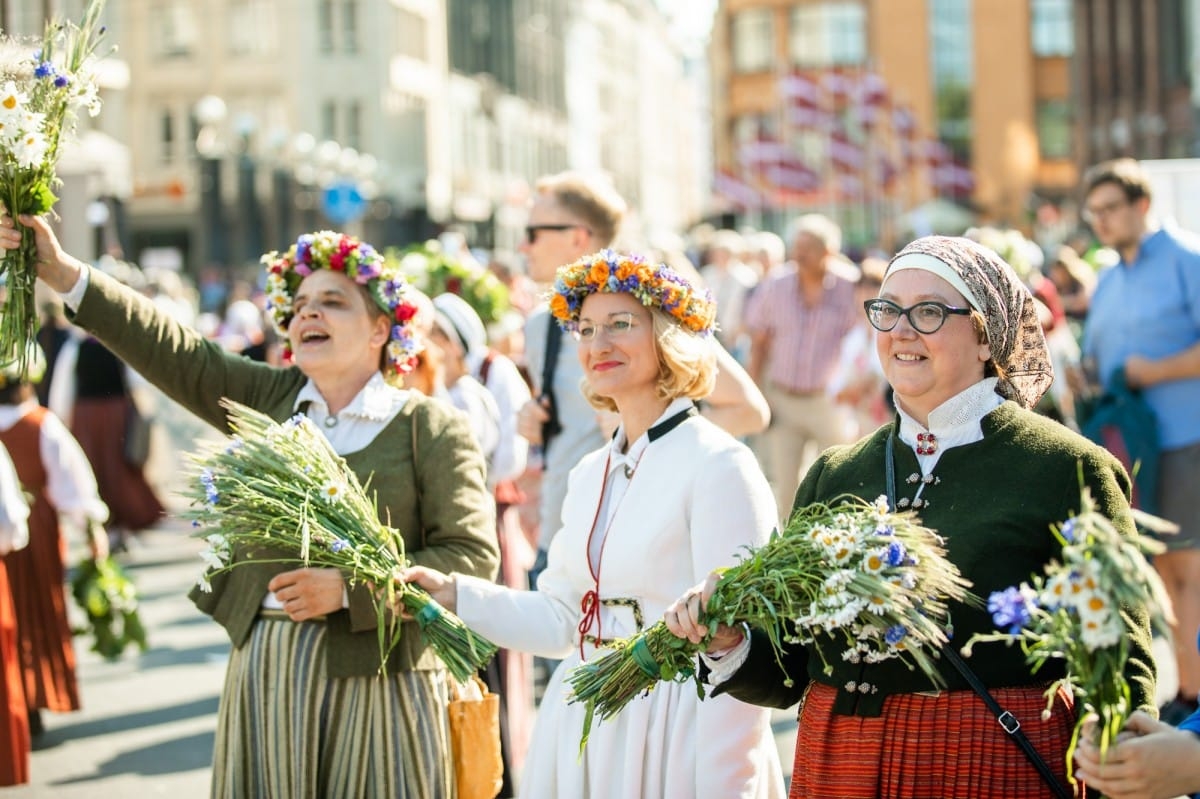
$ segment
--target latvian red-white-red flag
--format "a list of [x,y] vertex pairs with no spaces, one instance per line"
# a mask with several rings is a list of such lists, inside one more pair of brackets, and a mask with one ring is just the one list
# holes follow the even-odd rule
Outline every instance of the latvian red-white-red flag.
[[857,97],[856,112],[860,125],[865,129],[870,130],[883,120],[883,113],[890,99],[887,84],[881,76],[873,72],[868,72],[863,75],[856,88]]
[[786,121],[792,126],[803,129],[826,129],[832,117],[830,113],[822,107],[822,91],[818,82],[798,72],[791,72],[780,80],[780,93],[784,105]]
[[861,170],[865,162],[865,150],[859,145],[850,140],[849,136],[843,128],[833,132],[829,137],[828,150],[830,160],[835,170],[844,173],[853,173]]
[[856,92],[858,82],[854,77],[834,69],[830,69],[822,73],[820,77],[820,85],[832,102],[835,107],[840,107],[853,98]]
[[901,162],[904,167],[912,166],[917,159],[915,144],[917,136],[917,128],[916,117],[907,105],[897,105],[892,110],[892,127],[898,142]]
[[758,208],[762,206],[763,199],[761,193],[751,185],[726,170],[717,170],[714,175],[713,186],[714,193],[734,205],[746,209]]

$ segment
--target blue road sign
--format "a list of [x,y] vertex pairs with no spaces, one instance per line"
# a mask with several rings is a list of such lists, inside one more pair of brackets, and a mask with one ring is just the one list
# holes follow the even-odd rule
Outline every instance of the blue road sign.
[[355,183],[343,180],[333,183],[322,192],[321,207],[325,216],[335,223],[341,225],[357,221],[365,214],[368,204]]

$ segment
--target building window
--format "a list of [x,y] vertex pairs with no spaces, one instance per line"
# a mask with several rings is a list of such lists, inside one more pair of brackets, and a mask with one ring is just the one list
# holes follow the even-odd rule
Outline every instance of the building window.
[[183,57],[189,56],[193,52],[198,28],[193,9],[187,0],[169,0],[159,3],[151,9],[149,29],[151,42],[151,50],[156,56],[164,58]]
[[403,8],[397,8],[397,34],[396,41],[398,54],[411,57],[417,60],[428,61],[427,44],[427,23],[425,18],[409,9]]
[[275,13],[275,0],[231,0],[229,10],[228,46],[231,55],[262,56],[271,56],[277,52],[277,34],[278,24]]
[[317,27],[318,41],[318,48],[321,53],[332,53],[334,48],[334,0],[318,0],[318,23]]
[[774,44],[772,32],[772,10],[768,8],[747,10],[738,13],[733,19],[733,64],[735,72],[746,73],[768,71],[772,69],[774,61],[773,54]]
[[362,104],[357,100],[352,100],[347,103],[346,114],[345,145],[358,150],[362,150]]
[[343,46],[343,51],[348,54],[358,53],[358,42],[359,32],[358,27],[359,15],[358,0],[342,0],[342,12],[343,26],[342,30]]
[[970,11],[970,0],[929,0],[932,49],[931,53],[937,133],[937,138],[946,144],[961,163],[969,163],[971,159],[973,63],[972,21]]
[[171,109],[167,108],[162,110],[159,116],[159,159],[162,164],[171,164],[175,159],[176,137],[176,128],[174,116]]
[[789,43],[790,57],[793,64],[805,67],[858,66],[867,62],[866,33],[866,9],[858,2],[831,2],[792,8],[790,13],[789,30]]
[[337,140],[337,106],[334,101],[329,100],[322,103],[321,108],[321,138],[329,140]]
[[1031,0],[1031,33],[1033,54],[1038,57],[1070,57],[1074,52],[1072,0]]
[[1044,159],[1066,159],[1072,156],[1072,135],[1071,110],[1069,102],[1065,100],[1047,100],[1038,102],[1036,110],[1036,123],[1040,156]]

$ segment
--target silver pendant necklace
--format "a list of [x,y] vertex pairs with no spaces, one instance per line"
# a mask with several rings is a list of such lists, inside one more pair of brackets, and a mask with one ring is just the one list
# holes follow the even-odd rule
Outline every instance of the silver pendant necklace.
[[333,414],[327,416],[323,423],[326,428],[333,428],[337,426],[339,421],[338,416]]

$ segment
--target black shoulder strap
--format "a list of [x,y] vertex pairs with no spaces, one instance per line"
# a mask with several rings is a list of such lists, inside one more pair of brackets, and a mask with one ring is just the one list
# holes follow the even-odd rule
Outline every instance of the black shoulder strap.
[[[1016,743],[1058,799],[1071,799],[1072,793],[1064,787],[1022,730],[1020,723],[1012,713],[1002,708],[967,663],[959,656],[951,642],[947,642],[941,649],[941,653],[955,668],[985,704],[1006,734]],[[896,491],[894,457],[894,433],[887,437],[885,452],[885,472],[888,503],[892,510],[896,510]]]
[[553,314],[548,314],[548,322],[547,335],[541,374],[541,390],[544,395],[552,395],[553,380],[555,373],[558,358],[561,348],[562,330]]
[[542,367],[541,397],[547,400],[549,419],[542,426],[542,449],[547,449],[552,438],[561,431],[553,388],[553,383],[557,362],[560,354],[563,331],[553,314],[549,314],[546,342]]

